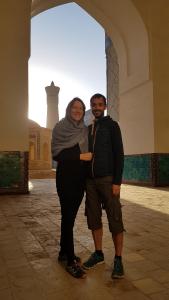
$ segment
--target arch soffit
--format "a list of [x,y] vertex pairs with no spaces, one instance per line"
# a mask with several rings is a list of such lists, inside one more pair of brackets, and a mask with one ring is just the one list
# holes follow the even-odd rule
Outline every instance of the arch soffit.
[[74,2],[80,6],[96,20],[105,30],[107,34],[112,40],[118,56],[119,65],[120,93],[122,93],[136,86],[141,84],[149,79],[149,60],[148,37],[147,31],[139,13],[131,0],[107,0],[105,6],[105,2],[101,0],[79,0],[75,1],[59,0],[48,1],[46,0],[32,0],[32,16],[35,16],[44,11],[51,8],[60,5]]

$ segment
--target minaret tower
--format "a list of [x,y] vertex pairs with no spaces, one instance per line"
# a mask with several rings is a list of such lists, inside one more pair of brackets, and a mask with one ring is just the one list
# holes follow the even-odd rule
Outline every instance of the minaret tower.
[[47,95],[47,118],[46,127],[50,129],[54,129],[53,128],[57,122],[59,122],[58,104],[59,100],[58,97],[60,88],[54,85],[54,82],[52,81],[50,86],[45,87],[45,88]]

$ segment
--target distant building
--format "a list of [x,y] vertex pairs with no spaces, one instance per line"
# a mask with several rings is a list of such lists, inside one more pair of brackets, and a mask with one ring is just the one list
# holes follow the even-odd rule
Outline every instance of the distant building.
[[31,120],[27,121],[29,122],[29,172],[30,178],[48,178],[56,176],[52,170],[52,167],[56,167],[55,166],[52,161],[51,152],[51,140],[52,130],[56,123],[59,122],[58,103],[58,96],[60,88],[54,85],[54,82],[52,81],[50,86],[48,86],[45,88],[47,95],[47,120],[46,124],[47,128],[42,127],[37,123]]
[[29,177],[32,178],[46,178],[53,177],[51,171],[52,167],[51,154],[51,130],[47,128],[42,127],[38,124],[35,122],[31,120],[29,120],[29,171]]
[[59,114],[58,109],[59,99],[58,97],[60,89],[59,87],[55,86],[54,82],[52,81],[50,86],[45,87],[46,92],[47,96],[47,114],[46,127],[50,129],[54,129],[53,128],[58,121],[59,123]]

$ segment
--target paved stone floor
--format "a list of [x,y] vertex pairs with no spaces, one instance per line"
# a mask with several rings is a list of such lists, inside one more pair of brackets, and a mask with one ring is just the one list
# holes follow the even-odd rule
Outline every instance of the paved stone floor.
[[[60,212],[54,180],[34,180],[30,182],[31,191],[30,195],[0,196],[0,300],[60,300],[64,299],[77,300],[110,300],[169,300],[169,188],[157,189],[123,185],[121,194],[125,227],[126,228],[123,259],[125,268],[125,278],[121,280],[114,280],[110,279],[112,260],[114,252],[105,214],[103,214],[104,230],[104,242],[105,264],[88,271],[86,279],[73,279],[56,260],[59,248],[60,216]],[[75,241],[76,253],[85,259],[93,249],[93,244],[89,230],[87,229],[83,204],[78,214],[75,230]]]

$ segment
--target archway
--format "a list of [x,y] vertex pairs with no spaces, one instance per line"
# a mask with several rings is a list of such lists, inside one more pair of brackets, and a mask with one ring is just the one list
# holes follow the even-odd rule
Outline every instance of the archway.
[[[142,82],[149,79],[149,60],[148,37],[146,28],[139,13],[131,0],[118,0],[108,1],[105,3],[101,1],[88,1],[78,0],[80,1],[73,1],[80,6],[92,16],[97,22],[101,24],[107,34],[113,42],[115,48],[118,55],[120,70],[120,90],[123,92],[134,85],[140,84]],[[57,0],[51,1],[43,0],[32,0],[32,17],[46,10],[55,6],[72,2],[72,1]],[[141,60],[141,64],[137,59]]]
[[[103,27],[97,22],[83,9],[76,4],[69,3],[69,4],[59,6],[42,13],[32,19],[31,24],[31,55],[29,63],[29,82],[30,86],[29,91],[31,106],[30,118],[35,120],[42,126],[46,126],[46,122],[39,122],[39,113],[43,104],[46,106],[46,96],[44,92],[44,87],[53,80],[55,85],[59,86],[59,118],[63,118],[65,114],[65,109],[67,104],[73,97],[78,96],[85,102],[87,111],[90,107],[89,100],[92,94],[98,92],[106,94],[106,71],[105,48],[105,33]],[[48,108],[51,114],[54,110],[53,108],[50,109],[49,104]],[[53,120],[54,125],[56,118],[54,113]],[[38,89],[39,94],[35,94]],[[55,107],[55,100],[53,104]],[[48,127],[52,128],[53,125]]]
[[[152,83],[150,79],[149,68],[149,55],[148,36],[146,28],[139,13],[131,0],[116,0],[104,2],[100,1],[86,1],[80,0],[75,2],[90,14],[96,21],[102,25],[105,30],[106,34],[112,42],[111,49],[107,55],[108,64],[107,65],[107,72],[109,85],[107,91],[111,90],[111,84],[116,88],[112,97],[109,92],[110,100],[109,107],[110,115],[120,122],[123,131],[125,150],[125,154],[137,154],[153,152],[154,147],[153,130],[153,102]],[[41,1],[37,0],[32,0],[32,16],[35,16],[41,12],[55,6],[71,2],[72,1],[60,1],[56,0],[51,2],[45,0]],[[118,76],[119,78],[119,88],[117,84]],[[137,143],[132,142],[137,139]],[[117,73],[119,67],[119,76]],[[139,127],[137,125],[139,121]]]
[[[128,0],[124,1],[120,0],[107,1],[106,4],[101,1],[86,1],[80,0],[75,2],[85,10],[102,25],[106,33],[107,79],[107,88],[109,99],[108,107],[110,115],[115,119],[119,121],[122,129],[125,152],[126,155],[131,155],[131,159],[137,164],[138,158],[145,153],[152,153],[154,149],[154,135],[153,112],[153,90],[149,72],[149,49],[147,29],[139,13],[134,5],[134,1]],[[43,11],[52,7],[70,2],[71,1],[53,1],[49,3],[49,1],[40,1],[34,0],[32,6],[32,15],[34,16]]]
[[[157,4],[135,0],[111,0],[106,1],[96,0],[92,1],[86,0],[80,0],[75,2],[85,10],[102,25],[112,42],[118,58],[119,68],[119,119],[123,134],[125,150],[125,155],[133,155],[135,160],[137,156],[148,154],[149,166],[154,166],[149,159],[154,153],[161,157],[161,153],[168,154],[168,141],[166,137],[168,133],[168,103],[167,101],[169,92],[168,85],[168,69],[167,65],[168,47],[168,29],[167,25],[168,19],[168,12],[159,1]],[[6,1],[1,4],[1,27],[2,31],[1,48],[2,52],[1,63],[1,85],[2,109],[0,121],[1,135],[1,146],[0,144],[1,156],[9,161],[9,156],[15,151],[17,151],[21,167],[24,171],[24,178],[22,188],[20,184],[18,190],[27,191],[27,171],[28,143],[27,104],[28,94],[27,81],[28,62],[30,51],[30,46],[29,42],[30,34],[30,27],[31,4],[32,2],[32,16],[52,7],[71,2],[69,1],[26,0],[19,0],[16,8],[16,2]],[[160,27],[159,24],[158,13],[160,9],[164,13],[164,17],[160,21]],[[7,164],[3,160],[3,164],[8,168]],[[151,69],[151,75],[149,71],[149,65]],[[159,53],[161,58],[159,63]],[[22,174],[21,169],[19,177]]]

